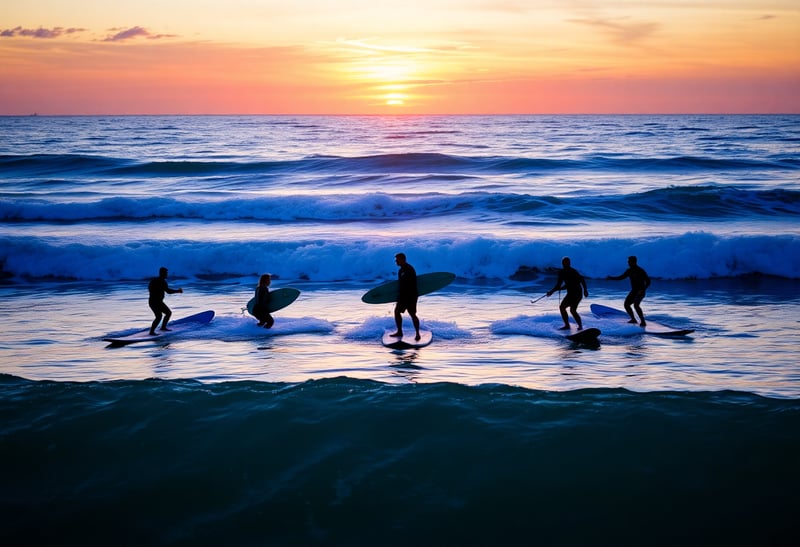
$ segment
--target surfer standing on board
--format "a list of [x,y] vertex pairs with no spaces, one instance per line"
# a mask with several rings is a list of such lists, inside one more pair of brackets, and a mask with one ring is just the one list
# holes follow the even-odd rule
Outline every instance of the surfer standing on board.
[[274,320],[269,312],[269,302],[270,298],[269,287],[271,283],[271,274],[264,274],[260,277],[258,286],[255,292],[256,303],[253,308],[253,314],[258,320],[258,326],[262,326],[265,328],[270,328],[274,325]]
[[169,331],[167,324],[172,314],[171,309],[164,303],[165,294],[183,293],[183,288],[173,289],[169,288],[167,281],[168,271],[166,267],[161,267],[159,271],[159,276],[151,279],[148,287],[149,293],[149,299],[148,303],[155,316],[155,318],[151,326],[149,334],[152,336],[156,335],[155,330],[161,320],[163,315],[162,331]]
[[402,253],[395,254],[395,262],[399,266],[398,275],[398,282],[399,286],[396,306],[394,312],[395,320],[397,331],[389,336],[403,338],[402,319],[402,313],[407,311],[412,320],[416,333],[415,341],[420,341],[420,323],[416,312],[418,296],[416,271],[406,260],[406,255]]
[[569,257],[562,258],[562,268],[559,272],[557,281],[553,288],[546,293],[548,297],[565,286],[567,292],[565,297],[562,300],[559,307],[564,324],[559,330],[569,330],[570,328],[567,311],[568,308],[575,320],[579,330],[582,330],[582,321],[580,316],[577,312],[577,307],[584,296],[588,297],[588,291],[584,277],[575,269],[571,267],[571,261]]
[[606,276],[610,280],[621,280],[626,278],[630,278],[631,289],[624,302],[625,309],[631,319],[629,323],[637,323],[632,307],[636,310],[640,319],[640,326],[645,327],[646,323],[640,304],[644,298],[646,293],[646,289],[650,286],[651,281],[645,270],[637,265],[637,256],[628,256],[628,262],[629,268],[622,274],[618,276]]

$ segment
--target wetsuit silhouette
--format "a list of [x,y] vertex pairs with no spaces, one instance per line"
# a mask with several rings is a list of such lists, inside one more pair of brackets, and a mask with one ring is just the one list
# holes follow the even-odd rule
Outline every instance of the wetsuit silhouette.
[[615,280],[630,279],[631,289],[624,302],[624,306],[626,311],[631,318],[630,323],[638,323],[632,309],[635,309],[639,316],[641,326],[646,326],[646,322],[640,304],[646,295],[646,291],[652,282],[645,270],[637,265],[637,256],[630,256],[628,259],[629,268],[622,274],[618,276],[608,276],[607,279]]
[[582,321],[580,316],[577,312],[577,307],[584,295],[588,297],[588,292],[584,277],[575,269],[571,267],[571,262],[569,257],[563,257],[562,262],[563,267],[559,272],[555,286],[546,294],[549,296],[554,292],[565,287],[567,292],[565,297],[562,300],[559,307],[564,324],[561,330],[566,330],[570,328],[567,312],[568,308],[576,322],[578,330],[582,330]]
[[394,312],[397,331],[390,336],[403,337],[402,322],[402,313],[407,312],[410,316],[416,332],[415,340],[420,340],[420,322],[417,316],[417,302],[418,298],[417,279],[416,271],[411,265],[406,262],[405,254],[399,252],[396,256],[396,264],[400,267],[398,271],[398,281],[399,287],[397,301]]
[[183,293],[182,289],[170,289],[167,282],[168,269],[162,267],[159,271],[159,277],[152,278],[148,285],[149,297],[148,304],[155,316],[150,329],[150,335],[156,335],[155,330],[163,317],[163,322],[160,330],[168,331],[167,324],[172,314],[171,309],[164,303],[165,294]]
[[263,275],[262,278],[255,292],[256,302],[253,309],[253,314],[258,320],[258,326],[263,326],[266,328],[270,328],[274,325],[274,320],[269,311],[270,292],[269,287],[271,280],[268,276],[265,280]]

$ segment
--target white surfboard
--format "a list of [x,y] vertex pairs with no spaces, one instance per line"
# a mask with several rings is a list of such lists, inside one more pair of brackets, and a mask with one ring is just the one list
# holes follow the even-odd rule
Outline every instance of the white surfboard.
[[416,332],[412,329],[404,332],[403,337],[394,337],[390,335],[396,331],[392,330],[386,330],[382,338],[383,345],[394,349],[407,349],[420,348],[429,345],[432,341],[432,331],[420,329],[420,340],[416,340]]

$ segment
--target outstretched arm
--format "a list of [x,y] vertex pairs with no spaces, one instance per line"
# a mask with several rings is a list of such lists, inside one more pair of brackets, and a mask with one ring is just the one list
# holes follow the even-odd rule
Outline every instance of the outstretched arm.
[[627,270],[622,274],[617,276],[613,276],[611,275],[607,276],[606,279],[611,280],[621,280],[626,278],[629,274],[629,270]]

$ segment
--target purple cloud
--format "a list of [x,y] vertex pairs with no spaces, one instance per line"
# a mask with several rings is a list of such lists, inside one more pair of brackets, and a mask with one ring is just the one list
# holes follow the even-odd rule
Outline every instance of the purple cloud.
[[55,38],[64,34],[71,34],[79,32],[83,32],[87,29],[77,28],[71,28],[55,27],[51,29],[48,29],[41,27],[37,29],[26,29],[19,26],[12,29],[3,29],[0,33],[0,37],[27,37],[47,39]]
[[125,30],[111,29],[112,31],[119,30],[117,33],[112,36],[107,37],[104,41],[109,42],[117,42],[142,37],[149,39],[157,39],[174,37],[175,35],[158,34],[156,35],[151,33],[146,29],[140,26],[136,26]]

